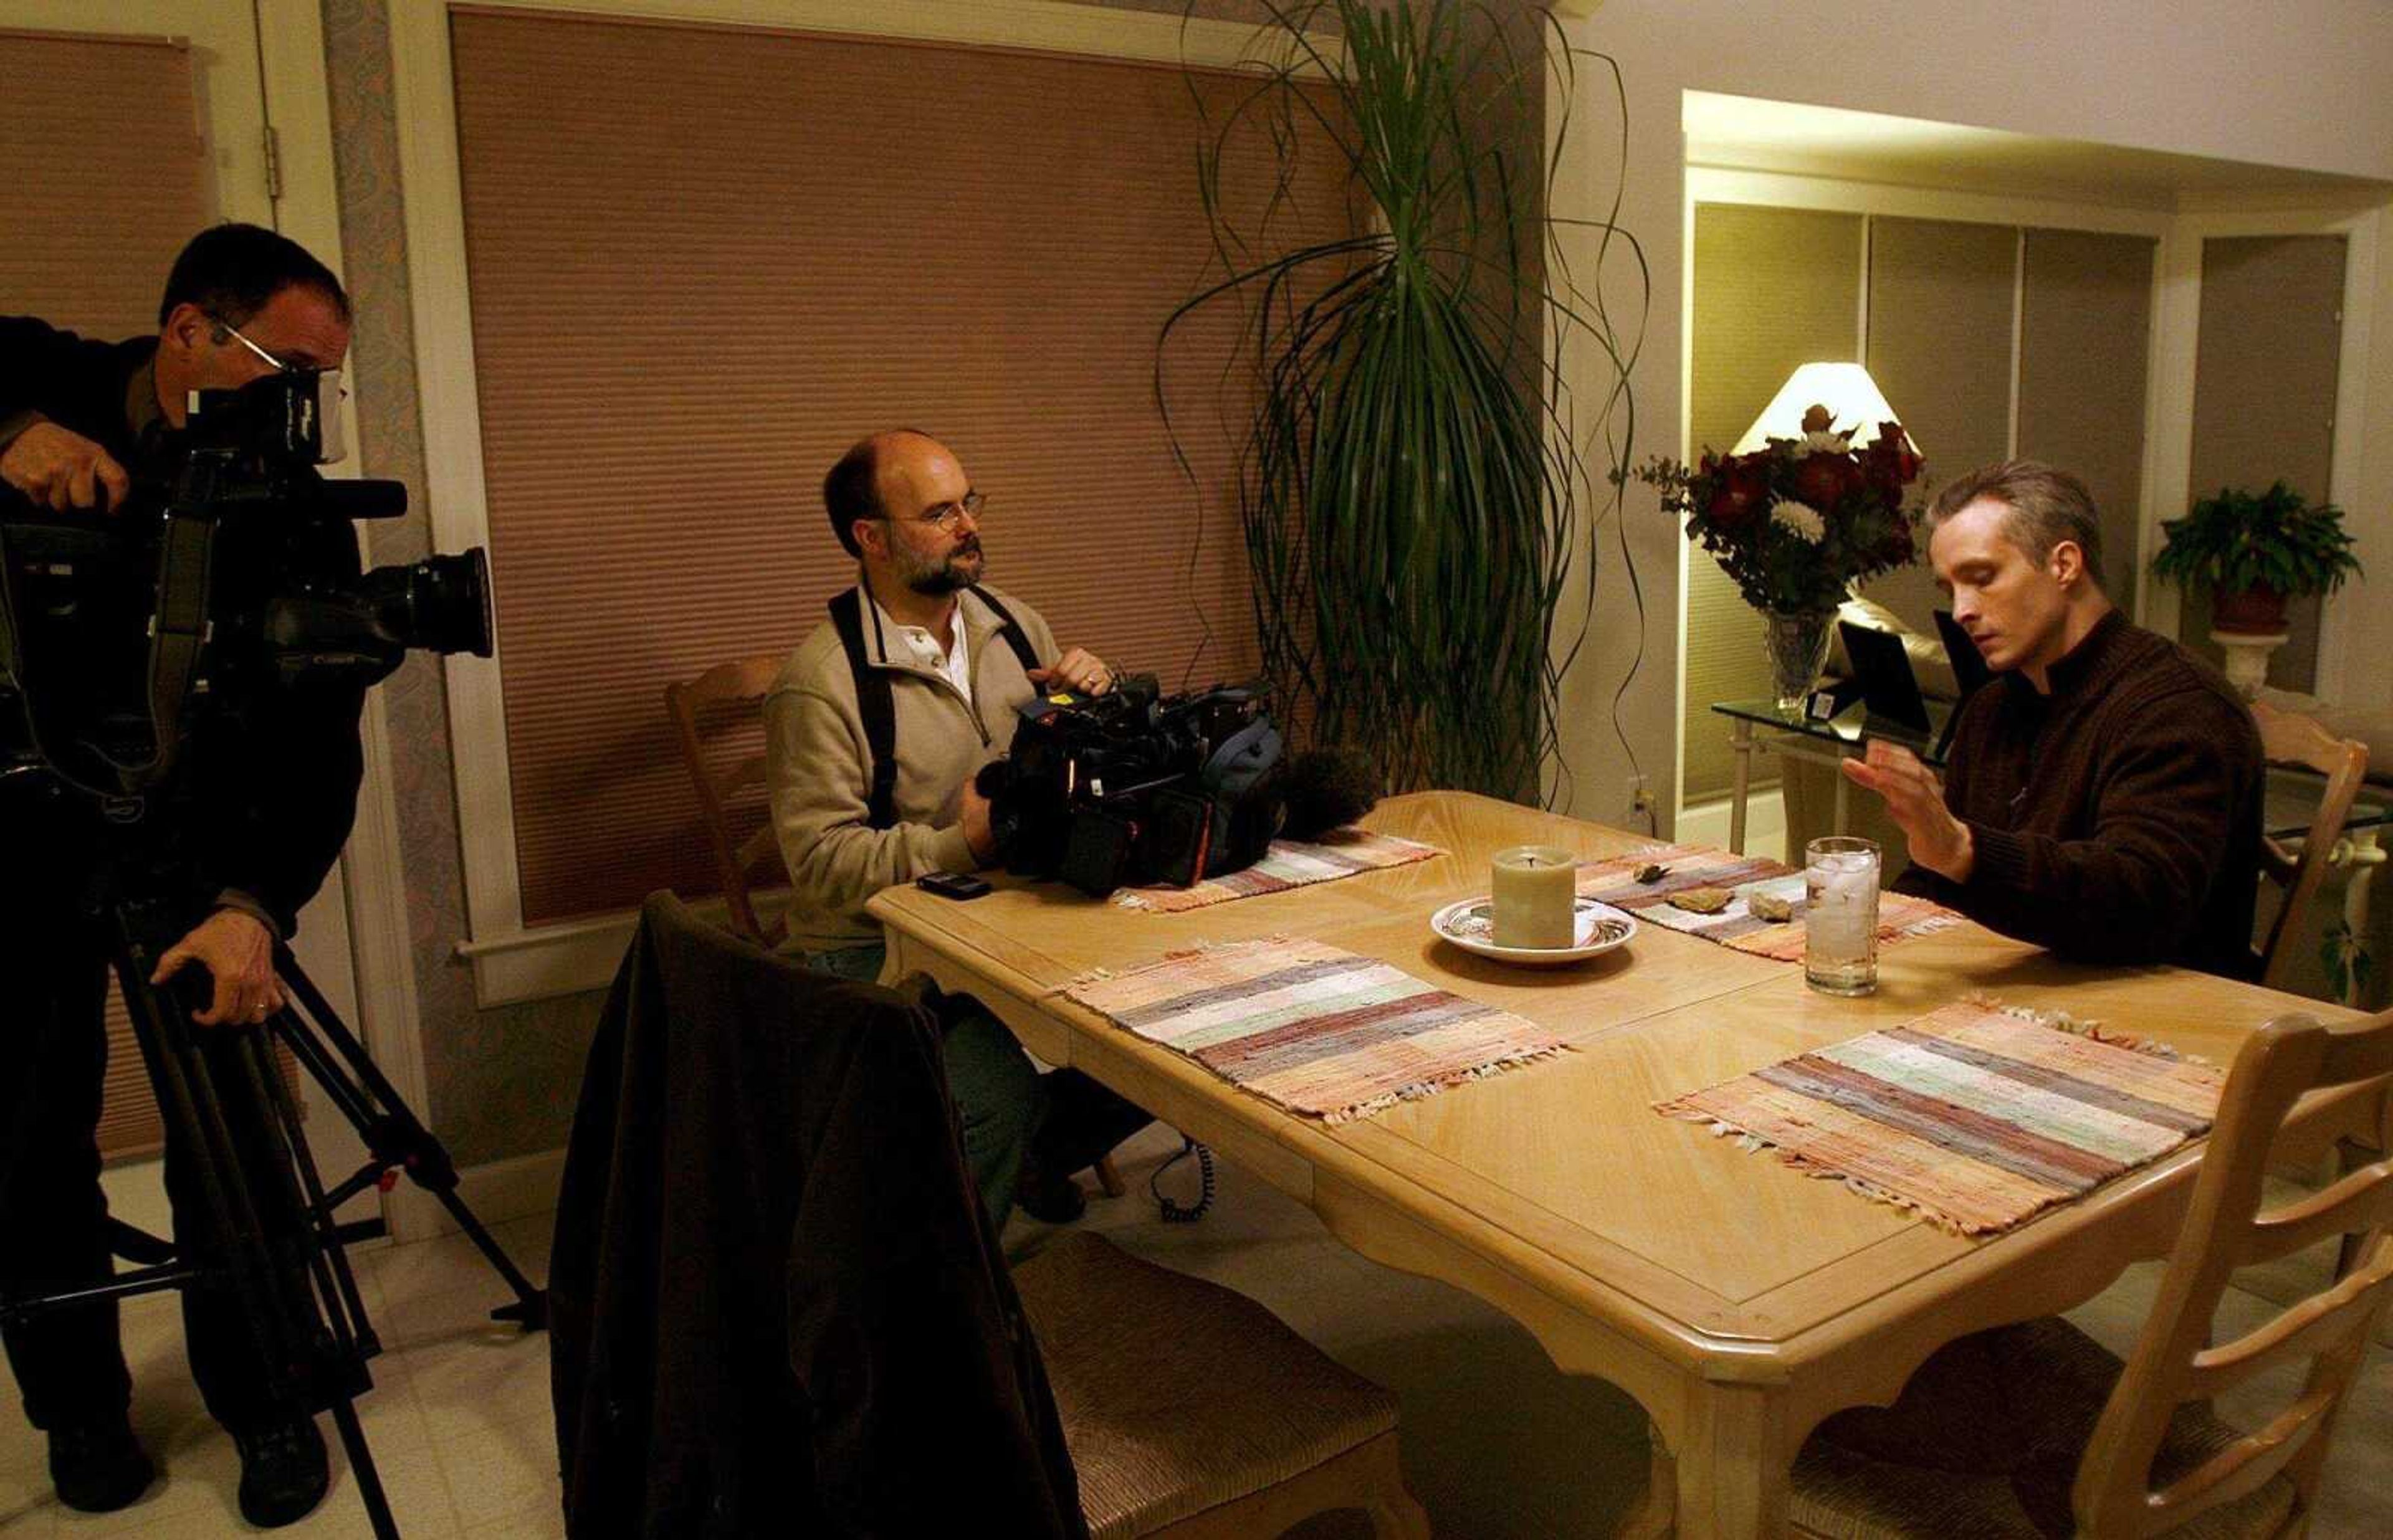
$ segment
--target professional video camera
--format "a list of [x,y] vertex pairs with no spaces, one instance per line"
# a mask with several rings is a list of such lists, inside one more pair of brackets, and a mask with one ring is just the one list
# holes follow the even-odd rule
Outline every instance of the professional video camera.
[[146,468],[123,507],[111,513],[51,514],[16,497],[0,509],[0,775],[38,767],[103,799],[138,799],[169,777],[196,718],[272,689],[362,688],[393,672],[410,647],[490,656],[491,634],[487,563],[480,548],[354,575],[352,519],[395,517],[406,509],[405,488],[393,481],[326,480],[314,470],[325,450],[317,371],[292,369],[229,391],[199,391],[170,465]]
[[1283,742],[1259,686],[1222,686],[1164,698],[1152,673],[1122,676],[1105,696],[1056,691],[1023,705],[1009,757],[984,766],[975,784],[992,803],[992,826],[1015,874],[1060,878],[1096,897],[1123,885],[1187,884],[1252,866],[1279,834],[1307,840],[1366,813],[1377,800],[1376,777],[1367,763],[1343,750],[1316,751],[1282,761]]

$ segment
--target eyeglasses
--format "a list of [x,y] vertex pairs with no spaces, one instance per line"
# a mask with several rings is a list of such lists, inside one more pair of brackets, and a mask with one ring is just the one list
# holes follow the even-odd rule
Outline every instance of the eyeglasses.
[[257,344],[225,318],[211,313],[207,315],[218,345],[234,340],[280,374],[308,373],[316,377],[315,394],[323,457],[320,463],[335,463],[346,456],[346,445],[341,427],[342,404],[349,396],[338,367],[321,369],[283,359]]
[[[229,340],[237,342],[266,364],[281,372],[316,367],[285,359],[268,350],[249,337],[231,322],[221,316],[209,314],[207,318],[216,333],[215,340],[220,344]],[[337,368],[320,369],[320,372],[337,374]]]
[[882,514],[870,516],[887,522],[915,522],[934,528],[943,534],[953,534],[962,517],[970,516],[976,524],[983,519],[987,500],[980,491],[967,491],[962,500],[941,502],[910,518],[901,519],[896,516]]

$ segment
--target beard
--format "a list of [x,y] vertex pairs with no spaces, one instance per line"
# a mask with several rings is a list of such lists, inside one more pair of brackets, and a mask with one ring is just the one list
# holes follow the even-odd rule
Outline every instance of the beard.
[[937,561],[924,560],[906,552],[900,575],[911,591],[929,597],[947,597],[978,582],[985,569],[985,555],[979,537],[975,535]]

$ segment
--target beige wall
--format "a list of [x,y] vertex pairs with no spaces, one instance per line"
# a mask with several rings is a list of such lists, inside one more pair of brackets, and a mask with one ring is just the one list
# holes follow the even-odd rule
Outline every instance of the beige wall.
[[[1607,75],[1583,70],[1577,136],[1557,188],[1556,214],[1583,216],[1602,207],[1626,171],[1622,221],[1639,239],[1654,279],[1650,313],[1635,379],[1641,452],[1680,449],[1684,250],[1681,93],[1694,88],[2381,179],[2393,179],[2393,96],[2380,87],[2393,62],[2393,10],[2359,0],[2285,0],[2260,27],[2249,6],[2205,0],[2155,7],[2138,0],[1986,7],[1970,0],[1919,0],[1898,7],[1852,0],[1611,0],[1566,25],[1576,45],[1615,57],[1628,79],[1629,134],[1625,168],[1615,150]],[[1578,815],[1628,823],[1627,764],[1609,726],[1613,698],[1630,664],[1636,612],[1609,530],[1599,577],[1598,646],[1567,682],[1565,750]],[[1675,722],[1680,535],[1638,489],[1626,506],[1626,539],[1643,587],[1643,659],[1621,706],[1626,727],[1650,777],[1669,762]],[[2384,539],[2393,502],[2393,253],[2375,266],[2382,315],[2372,357],[2360,518],[2363,542]],[[1634,272],[1624,255],[1608,274],[1616,302],[1632,304]],[[1601,374],[1582,352],[1580,391],[1601,389]]]

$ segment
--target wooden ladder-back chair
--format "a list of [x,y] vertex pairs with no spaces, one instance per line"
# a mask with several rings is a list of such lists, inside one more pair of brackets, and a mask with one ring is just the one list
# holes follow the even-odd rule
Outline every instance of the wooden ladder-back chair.
[[[2301,1535],[2311,1520],[2337,1414],[2361,1364],[2393,1278],[2393,1168],[2382,1156],[2317,1193],[2263,1210],[2269,1157],[2289,1110],[2308,1091],[2380,1080],[2393,1071],[2393,1011],[2333,1030],[2299,1014],[2269,1023],[2244,1042],[2230,1073],[2180,1233],[2141,1334],[2124,1365],[2076,1328],[2054,1317],[1978,1334],[1939,1350],[1891,1408],[1837,1415],[1806,1446],[1793,1476],[1793,1516],[1798,1532],[1843,1537],[1932,1533],[2138,1537],[2180,1531],[2208,1539]],[[2346,1242],[2336,1277],[2254,1330],[2215,1346],[2210,1339],[2222,1296],[2239,1269],[2285,1257],[2340,1235]],[[2209,1412],[2211,1399],[2273,1367],[2304,1364],[2308,1370],[2288,1402],[2250,1431],[2230,1427]],[[2381,1082],[2367,1092],[2371,1123],[2381,1142],[2393,1116],[2393,1099]],[[1966,1471],[1946,1462],[1957,1429],[2000,1453],[1974,1455]],[[1909,1440],[1918,1459],[1886,1446]]]
[[2305,767],[2326,776],[2327,783],[2309,829],[2297,854],[2263,836],[2262,869],[2283,892],[2283,897],[2259,952],[2260,980],[2268,987],[2282,988],[2302,934],[2303,920],[2328,868],[2364,777],[2369,753],[2360,741],[2336,738],[2314,720],[2256,701],[2251,709],[2261,734],[2265,757],[2269,763]]
[[754,703],[765,696],[787,658],[783,652],[716,665],[692,680],[667,685],[664,694],[683,756],[691,777],[733,930],[767,948],[777,946],[785,934],[785,920],[777,915],[768,922],[759,919],[752,901],[750,876],[769,855],[776,872],[780,869],[776,834],[769,821],[743,841],[734,842],[726,810],[734,797],[765,780],[765,758],[761,752],[747,757],[720,777],[711,768],[700,735],[700,717],[710,708],[731,702]]
[[[765,758],[761,752],[745,758],[722,777],[711,770],[699,732],[700,716],[710,708],[730,702],[753,703],[763,698],[786,659],[786,654],[770,654],[717,665],[692,680],[667,685],[664,694],[681,751],[692,779],[733,930],[767,948],[778,946],[787,932],[783,916],[762,920],[752,906],[750,875],[770,857],[774,873],[781,872],[777,835],[769,820],[744,841],[733,842],[726,808],[739,793],[765,780]],[[1105,1195],[1119,1198],[1128,1189],[1109,1154],[1091,1168]]]
[[[2300,1533],[2313,1510],[2337,1414],[2361,1364],[2393,1278],[2393,1167],[2381,1158],[2349,1172],[2326,1189],[2264,1210],[2262,1203],[2271,1151],[2287,1114],[2307,1092],[2383,1078],[2393,1071],[2393,1011],[2336,1030],[2298,1016],[2269,1023],[2243,1045],[2230,1073],[2179,1241],[2163,1278],[2153,1311],[2098,1425],[2073,1491],[2073,1508],[2087,1533],[2151,1535],[2253,1497],[2280,1478],[2291,1483],[2295,1507],[2283,1529]],[[2300,1390],[2270,1421],[2154,1490],[2151,1473],[2178,1407],[2209,1400],[2278,1364],[2308,1363]],[[2339,1235],[2344,1261],[2330,1285],[2231,1342],[2210,1343],[2220,1299],[2238,1269],[2284,1257]],[[2382,1083],[2375,1088],[2373,1131],[2382,1151],[2393,1108]]]

